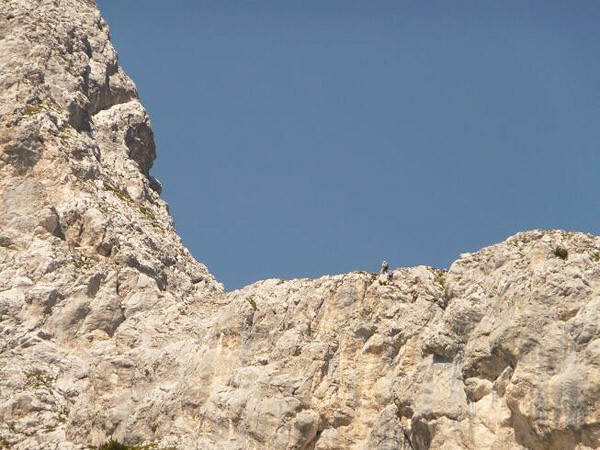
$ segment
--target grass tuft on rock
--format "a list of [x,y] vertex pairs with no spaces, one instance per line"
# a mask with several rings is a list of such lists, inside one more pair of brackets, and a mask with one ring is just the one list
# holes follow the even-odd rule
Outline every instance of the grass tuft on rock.
[[110,439],[110,440],[101,445],[97,447],[97,450],[151,450],[157,448],[157,444],[134,445],[130,445],[124,444],[114,439]]
[[564,260],[566,260],[568,257],[568,250],[564,247],[560,246],[556,246],[553,251],[554,255]]

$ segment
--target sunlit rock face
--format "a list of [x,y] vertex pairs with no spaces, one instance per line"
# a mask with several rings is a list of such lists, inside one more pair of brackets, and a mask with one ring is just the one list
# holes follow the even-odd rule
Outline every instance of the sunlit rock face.
[[446,272],[427,267],[397,269],[381,274],[359,272],[316,279],[266,280],[229,294],[181,244],[151,171],[155,150],[151,124],[132,83],[119,66],[105,24],[93,2],[81,0],[0,0],[0,449],[85,449],[113,439],[123,443],[182,449],[589,449],[600,447],[600,238],[579,233],[530,231],[458,259]]

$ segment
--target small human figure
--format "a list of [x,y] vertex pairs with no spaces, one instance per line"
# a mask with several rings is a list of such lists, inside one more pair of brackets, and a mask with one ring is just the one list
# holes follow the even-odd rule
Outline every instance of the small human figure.
[[384,260],[382,263],[380,271],[380,274],[387,274],[389,269],[389,265],[387,261]]

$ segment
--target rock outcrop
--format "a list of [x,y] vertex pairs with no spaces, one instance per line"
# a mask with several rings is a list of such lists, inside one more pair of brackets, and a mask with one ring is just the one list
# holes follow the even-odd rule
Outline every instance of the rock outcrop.
[[129,444],[182,449],[590,449],[600,447],[600,237],[561,231],[526,231],[474,254],[463,254],[446,272],[429,267],[395,269],[390,276],[359,272],[310,280],[268,280],[228,293],[181,244],[160,194],[160,184],[150,174],[155,151],[151,125],[133,84],[118,65],[106,25],[92,0],[0,0],[0,449],[85,449],[113,439]]

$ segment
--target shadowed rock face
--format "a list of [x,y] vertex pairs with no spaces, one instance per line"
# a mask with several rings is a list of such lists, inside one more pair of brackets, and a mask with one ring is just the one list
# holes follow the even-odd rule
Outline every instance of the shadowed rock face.
[[154,443],[160,448],[199,449],[584,449],[600,447],[600,238],[555,230],[520,233],[502,243],[459,258],[446,272],[426,267],[393,270],[392,277],[359,272],[310,280],[266,280],[228,294],[179,242],[164,202],[158,196],[159,184],[149,176],[155,153],[151,125],[131,80],[122,72],[108,37],[108,28],[93,3],[79,0],[0,0],[0,449],[83,449],[113,438],[126,443]]

